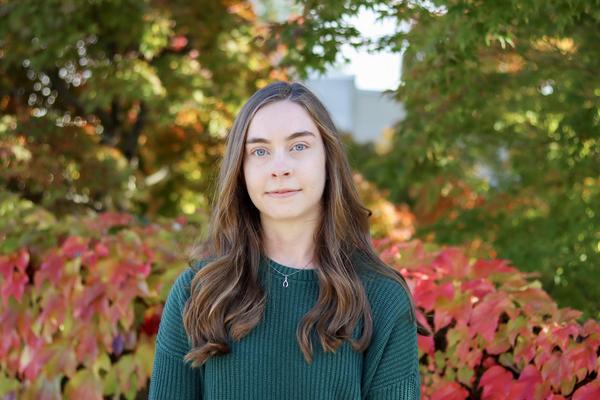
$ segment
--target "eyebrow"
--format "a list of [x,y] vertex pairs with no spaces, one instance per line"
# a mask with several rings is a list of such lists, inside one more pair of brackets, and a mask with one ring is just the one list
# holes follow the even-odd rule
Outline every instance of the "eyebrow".
[[[311,136],[315,137],[315,134],[309,131],[303,130],[304,131],[299,131],[292,134],[286,137],[286,141],[289,141],[296,138],[306,136]],[[252,144],[255,143],[270,143],[270,141],[264,138],[257,137],[255,138],[251,138],[246,141],[246,145]]]

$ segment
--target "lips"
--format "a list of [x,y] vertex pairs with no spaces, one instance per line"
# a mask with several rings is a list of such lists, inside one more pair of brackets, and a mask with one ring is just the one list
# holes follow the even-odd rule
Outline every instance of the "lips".
[[267,196],[278,199],[291,198],[301,191],[300,189],[296,190],[285,190],[277,191],[267,192]]
[[269,194],[281,194],[286,193],[299,191],[299,189],[280,189],[282,190],[278,190],[266,192]]

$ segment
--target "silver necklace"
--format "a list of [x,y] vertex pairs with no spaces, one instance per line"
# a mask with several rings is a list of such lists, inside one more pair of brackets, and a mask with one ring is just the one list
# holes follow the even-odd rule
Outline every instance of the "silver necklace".
[[285,274],[281,272],[274,268],[270,260],[269,263],[269,264],[273,270],[274,270],[278,273],[284,276],[285,278],[282,286],[287,288],[289,285],[287,278],[292,275],[296,273],[301,272],[307,265],[309,265],[312,260],[312,258],[303,268],[303,269],[299,269],[299,270],[290,274]]

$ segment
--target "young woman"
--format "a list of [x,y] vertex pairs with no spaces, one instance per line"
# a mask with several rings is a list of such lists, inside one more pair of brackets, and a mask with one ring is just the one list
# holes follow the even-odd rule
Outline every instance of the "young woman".
[[160,323],[149,393],[151,399],[260,399],[359,399],[400,400],[421,398],[418,366],[417,332],[426,333],[416,321],[414,304],[406,282],[398,272],[380,260],[372,247],[368,219],[370,211],[361,204],[343,146],[328,112],[315,95],[300,83],[274,82],[253,94],[239,112],[228,135],[209,226],[208,238],[193,252],[191,266],[179,275],[169,293]]

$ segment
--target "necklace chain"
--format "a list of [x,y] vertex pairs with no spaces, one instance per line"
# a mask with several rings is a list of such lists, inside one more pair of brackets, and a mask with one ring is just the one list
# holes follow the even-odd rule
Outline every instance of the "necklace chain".
[[271,260],[269,260],[269,264],[273,270],[282,275],[285,277],[284,281],[282,286],[287,288],[289,285],[287,278],[292,275],[299,272],[303,271],[306,266],[308,266],[312,260],[312,258],[303,268],[290,274],[285,274],[279,271],[273,267]]

